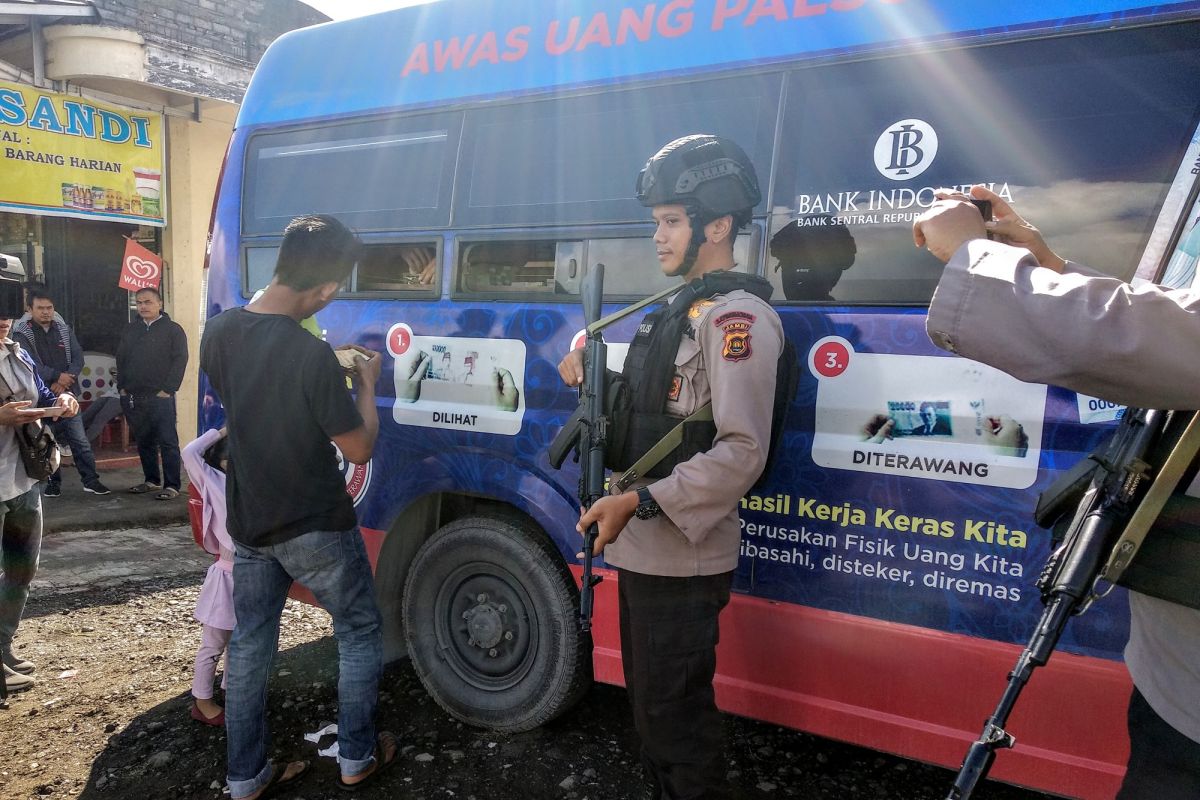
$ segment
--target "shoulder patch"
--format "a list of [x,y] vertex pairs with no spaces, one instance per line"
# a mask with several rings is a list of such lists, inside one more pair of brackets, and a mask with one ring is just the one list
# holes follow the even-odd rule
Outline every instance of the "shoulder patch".
[[722,359],[729,361],[738,361],[748,359],[752,354],[750,330],[754,319],[753,315],[734,313],[723,315],[725,322],[722,326],[724,331],[724,339],[722,347]]
[[750,324],[756,320],[756,316],[746,311],[740,310],[734,310],[718,315],[714,320],[715,327],[725,327],[730,321],[737,320],[743,320]]

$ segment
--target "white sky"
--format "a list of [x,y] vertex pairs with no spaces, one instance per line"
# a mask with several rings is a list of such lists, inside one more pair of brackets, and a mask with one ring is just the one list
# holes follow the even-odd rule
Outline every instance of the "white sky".
[[391,9],[437,1],[435,0],[302,0],[308,5],[320,11],[335,20],[361,16]]

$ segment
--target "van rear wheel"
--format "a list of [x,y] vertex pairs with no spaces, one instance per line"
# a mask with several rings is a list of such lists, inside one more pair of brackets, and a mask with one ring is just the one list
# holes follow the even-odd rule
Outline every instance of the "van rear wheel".
[[437,531],[420,549],[408,573],[403,600],[404,630],[414,668],[427,691],[450,714],[468,724],[509,732],[529,730],[557,717],[578,702],[591,682],[589,641],[578,630],[578,588],[560,556],[541,532],[522,520],[473,517],[454,521]]

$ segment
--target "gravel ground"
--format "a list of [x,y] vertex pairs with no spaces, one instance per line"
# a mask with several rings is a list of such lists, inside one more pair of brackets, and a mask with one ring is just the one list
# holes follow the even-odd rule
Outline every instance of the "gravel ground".
[[[224,783],[225,742],[223,730],[205,727],[188,718],[191,671],[200,629],[191,617],[201,574],[56,593],[34,593],[18,638],[18,652],[38,664],[39,685],[12,698],[0,718],[6,750],[0,762],[0,799],[78,797],[111,800],[153,800],[157,798],[222,798]],[[596,685],[577,709],[549,726],[526,734],[500,735],[459,725],[428,699],[408,664],[390,664],[381,683],[380,726],[400,735],[402,758],[362,797],[485,800],[637,798],[641,790],[630,720],[623,690]],[[908,800],[943,798],[952,778],[946,770],[735,717],[726,717],[731,779],[750,798],[901,798]],[[275,796],[311,800],[344,796],[335,786],[336,765],[302,737],[335,718],[336,654],[329,617],[318,609],[289,601],[268,704],[278,754],[315,760],[314,768],[298,787]],[[1034,800],[1044,795],[991,784],[975,795],[982,800]]]

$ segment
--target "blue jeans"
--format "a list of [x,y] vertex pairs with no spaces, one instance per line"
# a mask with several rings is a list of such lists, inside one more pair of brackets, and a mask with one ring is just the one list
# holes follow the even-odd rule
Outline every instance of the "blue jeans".
[[[177,490],[181,489],[181,458],[176,423],[175,396],[162,398],[155,395],[123,395],[121,399],[122,407],[131,425],[137,446],[145,481]],[[162,466],[161,474],[159,467],[160,451]]]
[[11,499],[0,502],[0,649],[10,648],[28,597],[30,584],[37,571],[42,533],[41,497],[38,484],[29,490]]
[[[66,441],[71,449],[71,454],[84,486],[94,486],[99,483],[99,479],[92,450],[85,432],[81,416],[77,415],[69,418],[59,418],[51,423],[51,431],[59,441]],[[58,486],[61,482],[61,467],[49,479],[49,484]]]
[[360,532],[357,528],[339,532],[313,531],[278,544],[253,548],[238,543],[234,567],[234,601],[237,623],[227,653],[226,719],[228,778],[232,800],[252,795],[271,779],[270,738],[266,716],[267,683],[277,649],[281,614],[292,580],[302,582],[332,616],[339,654],[338,729],[341,774],[348,777],[370,769],[376,745],[374,719],[382,661],[381,617],[374,597],[374,582]]

